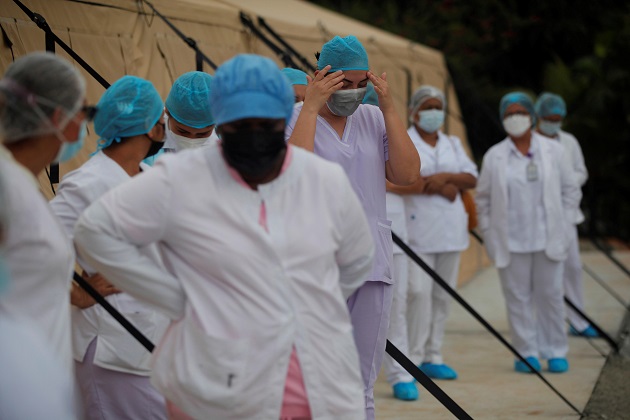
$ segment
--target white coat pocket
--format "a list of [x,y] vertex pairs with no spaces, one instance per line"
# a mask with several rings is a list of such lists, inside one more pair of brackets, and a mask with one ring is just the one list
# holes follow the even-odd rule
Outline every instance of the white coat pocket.
[[245,385],[245,377],[248,348],[248,339],[229,340],[210,336],[190,318],[185,318],[169,327],[155,357],[151,383],[169,400],[195,418],[205,418],[208,412],[219,410],[232,410]]
[[393,246],[391,226],[392,222],[386,219],[378,218],[375,237],[375,257],[371,277],[367,280],[380,281],[390,284],[393,282],[392,278],[391,269],[393,262]]
[[[150,371],[150,361],[151,353],[128,332],[110,315],[106,314],[99,322],[99,332],[94,362],[98,366],[112,370],[149,376]],[[154,341],[156,334],[156,314],[151,311],[143,312],[122,313],[128,320],[151,341]]]

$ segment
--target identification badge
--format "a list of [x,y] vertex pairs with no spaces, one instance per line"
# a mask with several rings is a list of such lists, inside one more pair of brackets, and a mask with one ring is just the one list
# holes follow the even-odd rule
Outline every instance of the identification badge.
[[538,169],[536,164],[532,162],[530,162],[527,166],[526,171],[527,169],[527,179],[529,182],[533,182],[538,180]]

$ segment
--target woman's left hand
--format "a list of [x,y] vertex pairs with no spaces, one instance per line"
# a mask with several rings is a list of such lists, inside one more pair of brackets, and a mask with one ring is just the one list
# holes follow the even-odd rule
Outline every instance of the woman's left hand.
[[374,89],[378,96],[379,107],[383,113],[394,111],[394,106],[389,89],[386,72],[382,73],[381,77],[376,76],[375,74],[368,70],[367,75],[374,86]]

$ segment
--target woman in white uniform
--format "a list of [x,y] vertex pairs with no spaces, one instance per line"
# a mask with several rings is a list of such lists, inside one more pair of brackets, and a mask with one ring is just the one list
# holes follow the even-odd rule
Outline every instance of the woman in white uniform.
[[[465,153],[459,138],[448,135],[439,130],[444,123],[446,102],[443,92],[435,87],[426,85],[420,87],[412,96],[409,107],[411,127],[408,132],[423,161],[420,181],[411,187],[391,187],[393,191],[404,195],[410,247],[452,287],[456,287],[461,252],[469,246],[467,223],[468,219],[459,191],[476,187],[477,167]],[[429,377],[436,379],[457,379],[456,371],[444,363],[441,351],[451,298],[420,266],[412,262],[409,269],[407,324],[409,339],[410,356]]]
[[[535,108],[538,119],[537,132],[558,142],[566,149],[564,155],[573,171],[579,186],[582,187],[588,179],[588,173],[580,145],[576,138],[571,134],[561,129],[563,120],[566,115],[566,106],[564,100],[558,95],[550,93],[542,93],[536,101]],[[584,309],[584,299],[582,269],[582,265],[580,257],[577,225],[584,221],[584,216],[578,206],[573,230],[571,229],[569,252],[564,264],[563,274],[565,295],[580,309]],[[572,309],[567,307],[567,313],[570,326],[569,331],[571,335],[589,337],[599,337],[598,331]]]
[[[253,55],[239,55],[220,66],[213,79],[211,105],[222,143],[161,158],[153,169],[109,192],[84,212],[74,231],[80,255],[123,290],[162,309],[173,321],[153,356],[152,383],[165,395],[172,418],[219,419],[228,418],[251,419],[305,418],[322,419],[364,419],[365,415],[359,362],[345,299],[363,284],[371,268],[374,247],[369,228],[357,197],[341,167],[284,142],[284,126],[293,109],[294,94],[288,81],[270,59]],[[139,248],[157,241],[166,269],[160,268],[140,254]]]
[[[476,195],[479,224],[488,253],[498,269],[507,309],[513,345],[536,370],[540,369],[539,358],[548,359],[548,371],[558,373],[567,372],[569,365],[566,356],[568,349],[564,320],[562,265],[567,256],[570,234],[581,196],[581,192],[572,171],[564,157],[564,147],[539,135],[532,129],[535,125],[534,103],[525,93],[514,92],[503,96],[500,105],[500,116],[508,137],[488,150],[484,157]],[[531,370],[521,360],[515,360],[515,371],[527,373]]]
[[10,180],[7,191],[7,203],[2,203],[11,221],[7,230],[5,255],[11,280],[10,288],[0,299],[0,309],[11,316],[31,323],[45,341],[50,354],[58,360],[64,372],[72,377],[74,368],[72,359],[70,313],[70,287],[75,257],[72,245],[39,189],[36,176],[53,162],[63,162],[73,157],[83,145],[87,121],[84,107],[85,95],[85,81],[78,71],[67,61],[51,53],[32,53],[18,59],[9,66],[0,84],[1,109],[0,124],[5,148],[0,146],[0,171],[3,178]]
[[[109,87],[98,103],[94,125],[95,131],[100,137],[98,150],[85,164],[63,177],[56,196],[51,202],[51,208],[63,225],[68,236],[72,239],[76,222],[85,209],[108,191],[149,168],[140,162],[158,151],[163,144],[164,130],[162,100],[151,82],[134,76],[124,76]],[[83,308],[73,308],[72,316],[73,330],[73,349],[78,384],[82,394],[87,419],[167,419],[164,399],[150,384],[149,352],[109,314],[99,304]],[[152,342],[158,342],[168,325],[168,319],[125,293],[108,295],[107,300]],[[79,258],[77,263],[91,276],[98,274],[87,262]],[[157,248],[153,244],[144,253],[158,262]]]

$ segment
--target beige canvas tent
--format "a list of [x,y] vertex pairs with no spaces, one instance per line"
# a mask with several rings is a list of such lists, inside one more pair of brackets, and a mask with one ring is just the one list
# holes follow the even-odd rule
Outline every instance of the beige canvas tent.
[[[306,2],[298,0],[153,0],[152,5],[185,34],[196,41],[201,51],[218,65],[236,54],[246,52],[269,56],[283,67],[281,59],[241,22],[241,13],[245,13],[256,24],[259,16],[264,18],[269,26],[302,55],[315,64],[314,54],[324,43],[335,35],[357,35],[368,51],[371,69],[378,73],[386,71],[399,114],[405,119],[409,95],[421,84],[432,84],[443,88],[447,95],[449,111],[446,126],[448,132],[466,140],[458,103],[443,56],[440,52]],[[66,0],[21,0],[25,6],[44,17],[54,32],[110,83],[126,74],[138,75],[152,81],[164,99],[175,79],[184,72],[195,70],[195,52],[161,20],[145,2],[132,0],[93,0],[89,2]],[[45,35],[12,0],[0,0],[0,28],[2,32],[2,44],[0,48],[0,73],[16,58],[32,51],[45,49]],[[60,176],[82,164],[95,149],[96,136],[90,133],[86,145],[77,157],[60,167]],[[84,71],[88,85],[88,102],[95,105],[105,89]],[[41,174],[40,182],[49,199],[52,194],[46,174]],[[70,57],[58,46],[56,52],[69,59]],[[206,64],[204,70],[212,74],[213,70]]]

